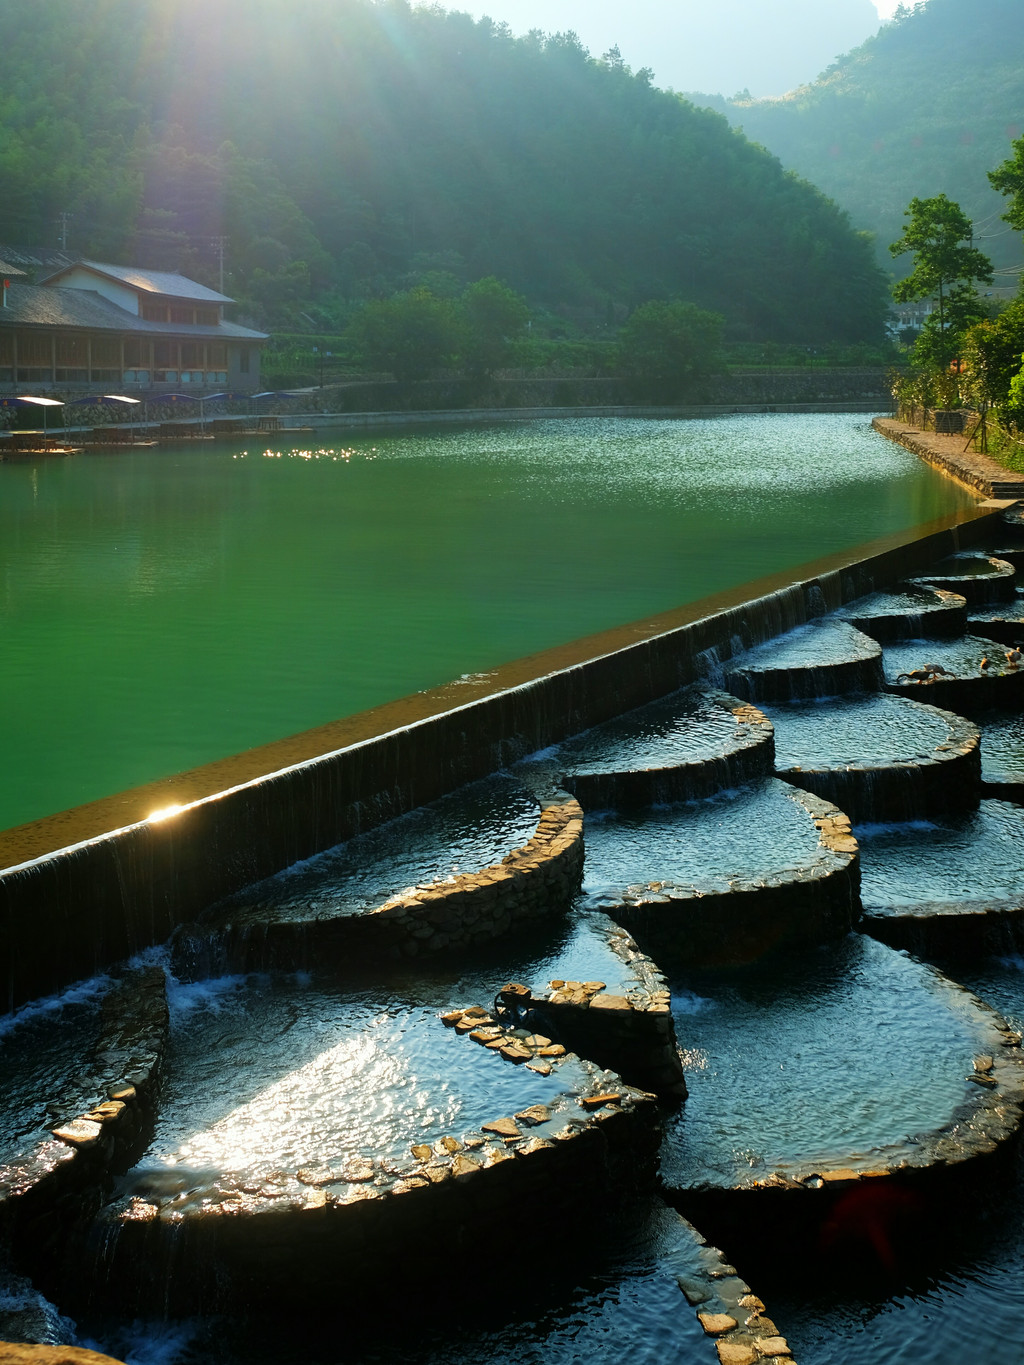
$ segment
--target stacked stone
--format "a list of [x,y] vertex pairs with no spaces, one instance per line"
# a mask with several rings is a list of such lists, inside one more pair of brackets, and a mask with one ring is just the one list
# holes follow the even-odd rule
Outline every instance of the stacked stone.
[[849,760],[841,766],[810,768],[803,766],[779,771],[779,777],[836,805],[856,822],[894,822],[907,819],[909,812],[914,818],[951,813],[976,806],[981,782],[981,732],[976,723],[935,706],[948,725],[949,737],[928,755],[915,755],[914,759],[883,764],[864,764]]
[[169,1025],[164,972],[156,967],[128,971],[103,1000],[100,1034],[95,1048],[93,1074],[86,1080],[95,1097],[89,1107],[61,1122],[22,1159],[5,1166],[0,1184],[0,1230],[27,1269],[51,1268],[62,1256],[69,1226],[97,1205],[100,1190],[111,1175],[127,1169],[143,1149],[158,1099],[159,1078]]
[[414,890],[385,904],[366,920],[394,941],[391,951],[393,956],[416,956],[453,947],[472,947],[503,935],[515,924],[543,917],[567,906],[581,884],[583,863],[583,811],[574,799],[543,809],[535,834],[524,847],[513,851],[498,864],[476,873],[463,874],[448,882]]
[[699,799],[731,786],[737,786],[770,774],[774,765],[774,727],[762,711],[725,693],[711,692],[718,704],[732,713],[737,724],[731,740],[719,754],[666,767],[653,767],[614,772],[565,772],[560,780],[586,807],[593,810],[632,807]]
[[[479,1130],[410,1145],[411,1161],[354,1158],[337,1167],[306,1168],[268,1180],[250,1193],[224,1175],[207,1192],[127,1197],[105,1210],[109,1235],[102,1290],[138,1310],[200,1311],[258,1301],[262,1294],[325,1292],[358,1280],[375,1286],[393,1263],[396,1246],[409,1258],[433,1256],[438,1245],[474,1245],[501,1229],[529,1228],[541,1207],[549,1220],[565,1216],[576,1229],[589,1217],[601,1218],[605,1198],[626,1195],[654,1180],[660,1131],[656,1098],[623,1084],[618,1078],[560,1048],[549,1061],[559,1067],[571,1063],[572,1085],[550,1102],[485,1122]],[[162,1269],[173,1251],[177,1272],[169,1283]]]
[[832,803],[800,789],[793,794],[818,828],[820,854],[814,864],[795,871],[783,871],[748,881],[733,879],[727,892],[705,891],[698,887],[660,881],[627,888],[609,912],[653,951],[710,965],[749,960],[786,941],[814,942],[838,937],[852,929],[859,914],[859,851],[848,817]]
[[[553,979],[546,995],[535,996],[528,987],[515,983],[503,987],[496,1000],[499,1010],[512,1010],[520,1026],[512,1032],[512,1048],[527,1048],[539,1043],[542,1051],[529,1063],[537,1070],[537,1061],[551,1055],[549,1046],[562,1051],[562,1043],[623,1077],[627,1082],[664,1099],[685,1099],[687,1090],[670,1007],[671,998],[666,979],[621,929],[608,935],[610,943],[633,974],[623,994],[609,992],[605,982]],[[509,1054],[494,1032],[507,1039],[508,1034],[488,1016],[489,1028],[471,1030],[471,1038]],[[462,1032],[473,1012],[467,1012],[458,1020],[453,1014],[443,1017]],[[560,1041],[553,1044],[547,1032]]]
[[175,969],[190,979],[234,971],[302,968],[312,960],[397,959],[415,957],[454,948],[471,948],[498,938],[516,925],[566,910],[581,884],[583,863],[583,812],[575,800],[568,797],[543,809],[536,830],[526,845],[509,853],[500,864],[413,889],[365,913],[332,916],[310,911],[310,919],[269,919],[258,924],[232,922],[230,911],[215,923],[183,926],[176,936],[174,950]]

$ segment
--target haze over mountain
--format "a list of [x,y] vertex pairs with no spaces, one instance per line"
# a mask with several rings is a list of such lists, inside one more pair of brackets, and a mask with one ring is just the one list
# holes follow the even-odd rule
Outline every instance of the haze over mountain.
[[[929,0],[852,51],[811,84],[779,100],[730,100],[692,93],[689,98],[723,112],[735,126],[779,156],[783,163],[816,184],[848,211],[856,225],[876,233],[879,259],[893,269],[886,247],[901,234],[908,200],[945,193],[959,202],[975,222],[977,244],[991,256],[1000,271],[1019,271],[1022,261],[1021,237],[1000,220],[1006,201],[990,188],[986,174],[1010,154],[1011,141],[1024,133],[1024,3],[1020,0]],[[1003,285],[1016,282],[1012,272],[1001,277]]]
[[625,61],[636,69],[652,68],[656,85],[683,90],[699,90],[729,96],[746,88],[756,97],[778,95],[811,80],[843,53],[863,42],[895,8],[897,0],[634,0],[626,7],[617,0],[467,0],[463,7],[478,17],[486,15],[507,23],[517,35],[537,28],[549,33],[573,31],[597,55],[617,45]]

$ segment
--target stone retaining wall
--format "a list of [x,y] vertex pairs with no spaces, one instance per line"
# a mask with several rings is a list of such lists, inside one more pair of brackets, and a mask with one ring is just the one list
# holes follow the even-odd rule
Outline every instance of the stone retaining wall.
[[364,914],[257,922],[232,908],[221,922],[184,926],[177,935],[174,950],[175,969],[191,978],[273,968],[295,969],[330,960],[409,958],[440,951],[476,947],[502,935],[515,926],[566,910],[580,885],[584,858],[582,809],[574,799],[544,807],[533,837],[494,866],[409,891]]
[[130,969],[102,1001],[101,1030],[94,1052],[93,1071],[97,1102],[57,1125],[48,1141],[41,1142],[19,1162],[3,1167],[0,1183],[0,1232],[12,1247],[16,1259],[36,1273],[47,1268],[60,1251],[67,1226],[83,1213],[98,1206],[100,1189],[111,1174],[127,1169],[148,1143],[158,1102],[159,1082],[169,1023],[164,972],[157,967]]
[[770,658],[756,658],[748,662],[740,660],[738,668],[726,672],[726,685],[739,696],[755,703],[776,704],[855,692],[878,691],[883,680],[882,651],[876,640],[844,622],[844,633],[850,636],[850,647],[846,656],[804,664],[774,664]]
[[529,988],[517,984],[506,986],[495,1003],[499,1016],[517,1021],[536,1035],[551,1035],[557,1042],[619,1074],[628,1083],[668,1100],[684,1100],[687,1089],[670,1007],[671,996],[666,978],[623,929],[613,927],[608,940],[627,968],[631,978],[621,991],[609,993],[605,983],[599,981],[583,982],[560,979],[552,980],[547,995],[535,995]]
[[586,810],[620,809],[704,798],[726,788],[742,785],[759,777],[772,774],[774,760],[774,730],[770,721],[755,707],[720,693],[723,702],[735,717],[737,724],[734,740],[721,754],[676,765],[616,772],[562,772],[560,782],[577,797]]
[[[564,1228],[573,1237],[608,1218],[609,1201],[652,1182],[660,1134],[656,1101],[580,1061],[590,1079],[585,1088],[565,1096],[562,1106],[541,1116],[533,1110],[484,1125],[482,1132],[412,1150],[414,1161],[389,1165],[367,1162],[368,1172],[300,1171],[295,1193],[275,1188],[273,1201],[240,1192],[236,1199],[224,1177],[202,1211],[186,1217],[139,1196],[111,1206],[86,1247],[70,1247],[61,1299],[74,1311],[86,1295],[92,1305],[107,1298],[123,1311],[188,1315],[291,1298],[298,1304],[325,1295],[334,1305],[362,1292],[379,1295],[381,1282],[394,1282],[397,1254],[401,1253],[401,1297],[404,1305],[419,1291],[435,1293],[436,1280],[418,1275],[420,1267],[437,1267],[440,1247],[448,1265],[475,1259],[486,1246],[497,1255],[538,1231]],[[82,1261],[91,1257],[102,1272],[93,1279],[82,1274]],[[550,1136],[530,1136],[533,1128],[553,1130]]]
[[853,928],[859,915],[859,854],[848,817],[829,802],[806,791],[797,791],[796,796],[818,827],[821,856],[816,864],[795,874],[781,873],[746,883],[737,879],[728,892],[704,894],[692,888],[660,882],[623,894],[619,904],[608,904],[608,913],[630,930],[645,951],[661,962],[712,966],[753,961],[786,944],[818,942],[843,936]]
[[[876,615],[858,615],[855,605],[841,616],[860,631],[883,644],[911,638],[957,638],[968,630],[967,600],[962,595],[942,589],[929,587],[922,589],[922,609],[918,612],[910,611]],[[929,603],[928,596],[935,604]]]
[[[883,689],[898,696],[909,696],[948,711],[968,714],[989,709],[1016,709],[1024,705],[1024,670],[990,672],[973,677],[936,678],[926,683],[908,683],[886,682]],[[1002,651],[993,651],[997,659]]]
[[965,449],[966,441],[963,435],[941,435],[923,431],[891,418],[875,418],[872,425],[880,434],[900,444],[956,480],[988,497],[1013,499],[1024,497],[1024,478],[987,456]]
[[950,728],[950,737],[933,751],[930,757],[919,756],[907,761],[875,766],[851,762],[839,768],[777,770],[777,776],[834,804],[855,822],[899,822],[975,808],[979,797],[981,778],[981,732],[974,723],[950,712],[942,713]]
[[978,557],[987,558],[991,566],[991,572],[983,575],[967,576],[956,574],[954,564],[946,565],[939,564],[932,573],[920,576],[910,581],[917,585],[949,590],[965,598],[970,607],[975,607],[1013,601],[1016,593],[1016,572],[1013,565],[992,555]]
[[865,909],[861,922],[863,931],[892,947],[925,959],[952,960],[989,955],[1010,955],[1019,953],[1024,945],[1024,889],[1020,901],[982,900],[965,903],[924,903],[902,910]]

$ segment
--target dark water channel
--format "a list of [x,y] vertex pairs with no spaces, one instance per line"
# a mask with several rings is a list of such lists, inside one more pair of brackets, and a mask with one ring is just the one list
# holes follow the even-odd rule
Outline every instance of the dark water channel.
[[[568,912],[465,953],[340,970],[281,971],[185,982],[168,973],[171,1031],[153,1140],[111,1195],[153,1195],[186,1218],[221,1200],[308,1192],[310,1169],[334,1175],[361,1163],[401,1170],[413,1146],[482,1139],[487,1121],[539,1104],[552,1112],[548,1137],[586,1075],[616,1082],[591,1059],[571,1057],[547,1072],[514,1065],[439,1021],[445,1012],[475,1004],[488,1011],[506,980],[541,991],[566,981],[600,983],[614,995],[635,994],[643,968],[614,915],[622,892],[682,887],[696,899],[711,893],[729,939],[728,896],[846,876],[798,793],[801,767],[868,768],[936,762],[956,718],[927,704],[927,684],[910,699],[877,691],[772,704],[776,773],[738,782],[699,800],[586,811],[583,886]],[[898,1168],[976,1113],[978,1057],[994,1048],[990,1006],[1024,1028],[1024,958],[975,956],[931,964],[852,931],[712,971],[677,945],[664,963],[690,1097],[680,1106],[664,1105],[659,1193],[682,1209],[692,1197],[747,1199],[765,1176],[817,1179],[818,1170]],[[389,1280],[372,1302],[290,1305],[271,1314],[171,1320],[81,1312],[77,1338],[135,1365],[336,1365],[472,1365],[508,1360],[535,1362],[714,1362],[716,1352],[679,1287],[694,1244],[679,1216],[651,1190],[626,1205],[610,1200],[594,1232],[550,1218],[542,1200],[517,1227],[493,1226],[470,1250],[439,1244],[429,1262],[408,1263],[397,1246]],[[773,1237],[733,1230],[722,1249],[752,1285],[803,1365],[963,1365],[964,1360],[1024,1360],[1024,1184],[1017,1154],[954,1188],[940,1234],[909,1256],[863,1248],[851,1265],[815,1256],[780,1223]],[[236,899],[253,914],[359,916],[400,890],[488,867],[531,837],[539,814],[523,765],[292,869]],[[943,905],[950,913],[1014,902],[1024,887],[1024,806],[983,794],[975,772],[975,803],[953,815],[856,828],[865,909]],[[33,1098],[87,1095],[89,1052],[104,982],[29,1009],[0,1032],[0,1076],[6,1099],[0,1145],[13,1152],[53,1114]],[[692,690],[537,756],[537,772],[605,774],[714,760],[735,743],[739,718]],[[877,649],[840,620],[805,629],[735,664],[770,670],[838,666]],[[885,641],[886,673],[925,655],[967,670],[979,642],[915,638],[925,616],[919,591],[874,600],[879,615],[906,614],[908,639]],[[1015,782],[1024,771],[1024,731],[1014,709],[979,711],[986,783]]]

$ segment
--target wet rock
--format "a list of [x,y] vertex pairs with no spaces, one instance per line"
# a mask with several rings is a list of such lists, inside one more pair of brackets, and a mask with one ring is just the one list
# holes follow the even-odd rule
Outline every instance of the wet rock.
[[482,1125],[482,1131],[495,1134],[504,1138],[520,1138],[522,1134],[512,1118],[501,1118]]
[[787,1358],[791,1354],[785,1338],[777,1336],[757,1340],[754,1345],[760,1359],[770,1359]]
[[716,1343],[720,1365],[756,1365],[758,1355],[753,1347],[744,1343],[724,1341],[720,1341]]
[[590,1007],[593,1010],[628,1013],[632,1009],[629,1000],[623,996],[605,995],[600,995],[592,1000]]
[[440,1139],[440,1143],[444,1150],[451,1154],[455,1154],[462,1150],[462,1144],[452,1136],[445,1136]]
[[739,1324],[735,1318],[725,1313],[710,1313],[704,1312],[697,1315],[702,1327],[706,1334],[714,1336],[723,1335],[737,1328]]
[[376,1173],[373,1163],[366,1159],[354,1159],[340,1167],[337,1174],[337,1179],[351,1183],[364,1183],[373,1180]]
[[551,1119],[551,1111],[546,1105],[537,1104],[517,1113],[514,1118],[531,1127],[545,1123]]
[[677,1277],[677,1282],[682,1292],[691,1306],[695,1307],[706,1302],[713,1297],[711,1288],[705,1282],[681,1275]]
[[530,1034],[523,1040],[526,1046],[536,1049],[540,1049],[549,1047],[553,1044],[551,1039],[539,1034]]
[[778,1328],[772,1320],[760,1313],[756,1313],[747,1318],[745,1326],[764,1337],[775,1338],[779,1336]]
[[83,1118],[72,1120],[72,1121],[53,1131],[53,1136],[68,1145],[77,1148],[86,1148],[96,1145],[102,1133],[102,1124],[94,1120]]
[[552,1066],[549,1062],[538,1060],[534,1060],[526,1064],[527,1068],[543,1076],[549,1076],[553,1070]]
[[483,1169],[476,1159],[465,1154],[460,1154],[454,1158],[452,1170],[456,1179],[469,1177],[478,1173]]
[[336,1183],[339,1177],[331,1168],[325,1165],[299,1168],[296,1175],[297,1180],[302,1184],[313,1187]]

